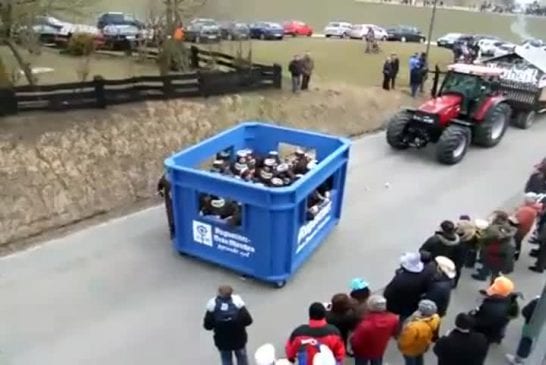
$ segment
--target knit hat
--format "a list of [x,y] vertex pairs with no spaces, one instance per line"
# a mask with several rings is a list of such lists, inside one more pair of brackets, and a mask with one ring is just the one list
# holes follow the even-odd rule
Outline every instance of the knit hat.
[[421,260],[421,256],[419,253],[411,252],[410,253],[406,253],[401,256],[400,261],[401,266],[406,270],[413,273],[419,273],[423,270],[424,266],[423,262]]
[[474,326],[475,322],[474,318],[470,315],[466,313],[460,313],[456,316],[455,323],[456,327],[461,330],[463,331],[467,331],[471,330]]
[[362,278],[356,277],[358,278],[353,278],[350,283],[350,291],[361,290],[369,287],[369,284]]
[[455,225],[452,221],[446,220],[440,224],[441,231],[448,234],[452,234],[455,233]]
[[309,310],[309,318],[312,320],[321,320],[325,318],[326,316],[326,309],[322,303],[318,302],[315,302],[310,305]]
[[459,220],[464,221],[471,221],[471,219],[469,215],[461,215],[459,218]]
[[276,355],[274,346],[271,344],[265,344],[260,347],[256,350],[254,358],[256,363],[256,365],[271,365],[275,364]]
[[367,309],[372,312],[383,312],[387,310],[387,301],[385,297],[381,295],[371,295],[367,301]]
[[427,317],[431,316],[437,313],[437,308],[436,304],[432,301],[427,299],[424,299],[419,302],[418,307],[418,311],[422,316]]
[[496,295],[506,297],[512,293],[514,289],[514,283],[508,278],[504,276],[498,276],[494,281],[492,285],[486,290],[486,294],[490,296]]
[[455,278],[456,274],[456,267],[453,261],[450,259],[446,257],[442,256],[438,256],[434,259],[440,271],[446,275],[449,279],[451,279]]

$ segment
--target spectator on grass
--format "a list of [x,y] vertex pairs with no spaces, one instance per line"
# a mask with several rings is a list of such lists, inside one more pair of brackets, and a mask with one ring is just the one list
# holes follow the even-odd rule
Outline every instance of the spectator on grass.
[[421,65],[418,54],[416,52],[410,59],[409,65],[410,71],[410,81],[411,97],[415,97],[422,83],[423,79],[422,80],[423,75]]
[[289,64],[288,68],[291,75],[292,81],[292,91],[293,93],[297,93],[300,89],[301,85],[302,73],[302,61],[300,56],[295,54],[292,60]]
[[427,54],[423,52],[419,55],[420,69],[422,74],[422,78],[420,86],[420,92],[423,93],[424,91],[424,85],[428,77],[429,66],[428,65]]
[[372,27],[368,27],[368,29],[367,33],[365,37],[366,42],[366,46],[365,53],[370,53],[374,44],[375,40],[375,35],[374,31]]
[[396,53],[392,53],[391,56],[391,67],[392,71],[391,78],[391,84],[390,86],[393,91],[395,88],[396,82],[396,78],[399,71],[399,60]]
[[383,83],[382,88],[385,90],[389,90],[390,88],[391,79],[393,74],[393,66],[392,61],[390,57],[387,57],[383,66]]
[[310,79],[314,69],[314,60],[312,59],[309,51],[307,51],[303,57],[302,60],[302,73],[301,90],[308,90]]

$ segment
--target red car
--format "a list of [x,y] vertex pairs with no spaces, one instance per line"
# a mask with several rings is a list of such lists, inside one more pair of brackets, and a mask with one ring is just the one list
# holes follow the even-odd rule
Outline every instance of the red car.
[[313,34],[313,30],[310,26],[303,22],[294,20],[292,21],[288,21],[284,23],[283,22],[284,34],[286,35],[290,35],[295,37],[298,36],[307,36],[309,37]]

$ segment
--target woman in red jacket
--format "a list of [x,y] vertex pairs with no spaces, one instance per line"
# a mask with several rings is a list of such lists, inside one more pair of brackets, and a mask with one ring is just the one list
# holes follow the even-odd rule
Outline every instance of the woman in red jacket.
[[516,246],[516,255],[515,259],[518,260],[520,253],[523,239],[528,235],[532,228],[539,213],[541,213],[543,208],[541,203],[538,202],[538,195],[534,193],[530,192],[531,193],[526,193],[525,198],[523,205],[519,207],[515,213],[515,217],[518,222],[518,229],[516,234],[514,238]]
[[351,343],[355,359],[355,365],[382,365],[383,358],[389,339],[397,335],[399,324],[399,320],[398,316],[387,311],[387,301],[382,295],[372,295],[368,300],[367,306],[368,312],[356,329],[351,339]]

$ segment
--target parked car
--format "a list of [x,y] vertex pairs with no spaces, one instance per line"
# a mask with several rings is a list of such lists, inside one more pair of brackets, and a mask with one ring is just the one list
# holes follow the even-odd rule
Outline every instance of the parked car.
[[479,48],[481,57],[493,57],[494,55],[496,46],[501,44],[504,42],[494,39],[480,39],[477,44]]
[[107,12],[99,16],[97,23],[97,28],[102,29],[108,25],[131,26],[141,29],[145,28],[145,24],[143,22],[136,19],[121,12]]
[[284,37],[284,30],[281,24],[272,22],[257,22],[250,25],[250,34],[251,38],[257,39],[268,40],[282,40]]
[[228,40],[242,40],[249,39],[250,35],[250,29],[248,25],[244,23],[240,22],[230,21],[220,22],[219,24],[221,32],[221,38]]
[[496,43],[494,48],[493,51],[493,56],[491,57],[498,57],[506,55],[514,52],[516,45],[511,43],[501,42],[497,42],[499,43]]
[[130,25],[115,25],[106,25],[102,30],[105,40],[106,46],[109,48],[126,50],[136,48],[138,42],[142,40],[143,42],[143,37],[144,33],[138,27]]
[[391,41],[410,42],[418,42],[422,43],[427,39],[417,27],[400,25],[402,26],[396,26],[387,28],[387,40]]
[[449,33],[437,39],[437,46],[446,48],[451,49],[457,44],[465,43],[472,46],[475,42],[475,36],[461,33]]
[[323,34],[328,38],[333,37],[344,38],[349,36],[349,32],[351,31],[352,24],[347,22],[333,21],[334,22],[329,22],[324,29]]
[[307,24],[301,21],[294,20],[288,21],[283,23],[284,34],[289,35],[294,37],[299,36],[305,36],[310,37],[313,33],[313,29]]
[[221,39],[221,29],[218,23],[214,19],[206,18],[196,18],[191,21],[185,29],[185,40],[189,42],[201,43],[202,42],[219,42]]
[[386,30],[376,25],[370,24],[353,24],[349,33],[349,37],[353,39],[365,39],[370,27],[373,29],[375,39],[384,41],[387,40],[388,35]]
[[534,48],[540,48],[545,46],[546,45],[543,40],[537,39],[528,39],[521,44],[521,46],[527,49]]

